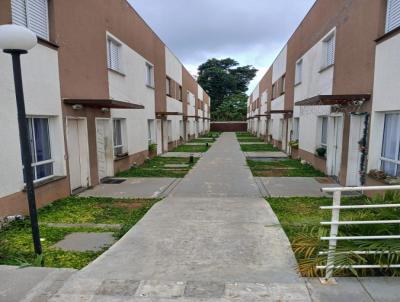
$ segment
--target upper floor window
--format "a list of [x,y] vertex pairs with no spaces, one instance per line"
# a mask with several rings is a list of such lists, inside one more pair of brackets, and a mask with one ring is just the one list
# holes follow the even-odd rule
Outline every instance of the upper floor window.
[[272,100],[276,98],[276,84],[273,84],[272,87]]
[[166,80],[166,95],[171,96],[171,79],[167,77]]
[[48,0],[11,0],[12,20],[13,24],[24,26],[28,28],[36,34],[37,36],[46,40],[49,40],[49,29],[48,6]]
[[147,63],[146,64],[146,85],[152,87],[154,87],[154,68],[151,64]]
[[302,71],[303,61],[301,58],[298,62],[297,60],[295,72],[295,85],[298,84],[300,84],[302,81]]
[[178,93],[178,100],[182,101],[182,86],[179,86]]
[[109,37],[107,40],[107,42],[108,68],[115,71],[121,72],[121,44]]
[[299,140],[299,126],[300,122],[299,124],[300,119],[298,118],[294,118],[293,121],[293,125],[292,140],[294,141]]
[[286,77],[284,74],[281,79],[281,94],[284,94],[285,93]]
[[388,32],[400,26],[400,0],[387,0],[387,7],[386,26],[386,32]]
[[330,66],[334,64],[335,56],[335,34],[331,34],[324,40],[323,45],[324,49],[323,60],[323,68],[326,67]]

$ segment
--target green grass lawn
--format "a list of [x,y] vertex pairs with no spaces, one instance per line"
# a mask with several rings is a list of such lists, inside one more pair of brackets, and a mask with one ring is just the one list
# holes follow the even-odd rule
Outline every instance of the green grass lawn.
[[[195,157],[193,163],[189,163],[189,158],[171,157],[156,157],[152,159],[147,161],[141,166],[132,168],[126,171],[121,172],[116,175],[119,177],[162,177],[183,178],[195,164],[199,160]],[[170,164],[188,164],[187,168],[168,168],[164,166]]]
[[[90,198],[71,197],[55,202],[39,210],[38,213],[40,224],[40,229],[43,252],[44,266],[48,267],[73,268],[78,269],[82,268],[95,259],[107,249],[99,252],[79,252],[63,251],[52,246],[61,240],[67,235],[74,232],[112,232],[117,240],[121,237],[144,216],[147,212],[158,200],[154,199],[150,200],[119,199],[105,198]],[[33,249],[29,218],[22,221],[16,221],[12,223],[4,229],[0,231],[0,264],[11,265],[32,265],[36,261]],[[45,224],[50,223],[66,223],[70,224],[89,223],[119,224],[123,227],[119,230],[103,228],[85,227],[52,227]]]
[[209,138],[213,138],[212,137],[218,138],[221,134],[221,132],[212,131],[210,132],[205,134],[199,137]]
[[209,147],[208,148],[205,144],[203,145],[183,145],[179,146],[172,151],[173,152],[196,152],[194,153],[201,152],[205,152],[207,151]]
[[[290,241],[299,265],[299,270],[303,276],[323,276],[323,272],[315,270],[315,265],[326,264],[326,256],[319,256],[317,252],[326,250],[328,242],[319,240],[319,236],[329,236],[329,227],[321,226],[320,221],[331,221],[331,210],[320,210],[320,206],[332,205],[332,197],[292,197],[290,198],[267,198],[268,202],[278,217]],[[343,265],[373,263],[387,263],[386,257],[370,256],[343,255],[339,253],[349,249],[356,250],[386,250],[399,251],[400,245],[398,241],[381,240],[377,242],[357,240],[359,241],[338,241],[338,247],[337,264]],[[341,210],[341,220],[384,220],[399,219],[400,209],[359,209],[355,210]],[[399,234],[400,229],[398,225],[361,225],[339,226],[339,236],[362,235],[382,235]],[[369,199],[364,196],[358,197],[342,197],[342,204],[367,204],[382,203],[382,198]],[[364,276],[383,275],[392,275],[400,270],[385,270],[370,270],[356,271],[360,275]],[[384,201],[397,204],[400,200],[399,195],[388,194]],[[355,273],[348,270],[339,270],[334,273],[338,276],[349,276]],[[394,264],[399,262],[400,254],[392,254]]]
[[237,138],[244,137],[242,138],[253,137],[257,137],[251,133],[247,132],[237,132],[235,133]]
[[299,160],[289,159],[283,159],[285,160],[273,161],[267,161],[247,160],[248,165],[250,168],[254,176],[277,177],[322,177],[326,175],[322,172],[317,170],[312,166],[308,164],[302,164]]
[[209,143],[213,143],[214,141],[214,139],[212,138],[205,138],[201,139],[195,139],[188,141],[191,143],[202,143],[204,144],[208,142]]
[[271,144],[251,144],[247,145],[241,145],[241,150],[244,152],[249,152],[266,151],[280,151],[279,149],[275,147]]

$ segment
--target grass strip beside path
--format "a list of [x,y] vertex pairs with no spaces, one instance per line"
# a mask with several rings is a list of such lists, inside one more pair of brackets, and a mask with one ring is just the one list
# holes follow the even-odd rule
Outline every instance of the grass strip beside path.
[[210,148],[205,145],[181,145],[171,151],[174,152],[196,152],[194,153],[201,152],[205,152]]
[[[193,163],[189,163],[189,158],[181,157],[156,157],[147,161],[142,165],[138,167],[134,167],[128,170],[121,172],[116,175],[119,177],[162,177],[183,178],[196,163],[199,159],[195,158]],[[173,164],[187,164],[187,167],[181,168],[169,168],[165,166]]]
[[261,176],[270,177],[322,177],[326,175],[322,172],[317,170],[312,166],[308,164],[302,164],[299,160],[289,159],[285,159],[283,160],[271,161],[267,161],[247,160],[248,165],[250,168],[254,176],[263,177]]
[[249,152],[266,151],[280,151],[279,149],[275,147],[271,144],[250,144],[246,145],[241,145],[241,150],[244,152]]

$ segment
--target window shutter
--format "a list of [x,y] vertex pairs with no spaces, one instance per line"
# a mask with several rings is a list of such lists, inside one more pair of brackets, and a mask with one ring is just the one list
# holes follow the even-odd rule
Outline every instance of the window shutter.
[[27,26],[40,37],[49,41],[48,11],[48,0],[27,0],[26,4],[27,18]]
[[120,54],[119,45],[114,42],[113,40],[109,39],[108,42],[108,52],[109,50],[108,57],[108,62],[109,68],[114,70],[119,71],[120,69]]
[[387,32],[388,32],[400,26],[400,0],[388,0],[387,11],[386,31]]
[[13,24],[14,24],[22,26],[27,26],[26,4],[25,0],[12,0],[11,2],[12,16],[12,20]]
[[328,66],[334,64],[335,48],[335,37],[333,34],[333,36],[329,38],[326,42],[326,56],[327,54],[326,61],[326,66]]

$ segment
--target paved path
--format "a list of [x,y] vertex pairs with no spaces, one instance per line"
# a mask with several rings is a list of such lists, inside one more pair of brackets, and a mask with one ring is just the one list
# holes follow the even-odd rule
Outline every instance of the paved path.
[[109,250],[87,267],[73,276],[51,301],[162,301],[166,298],[186,301],[310,301],[305,283],[295,272],[295,260],[288,241],[272,210],[261,196],[234,135],[225,133],[218,140],[166,199],[154,206],[143,219]]

